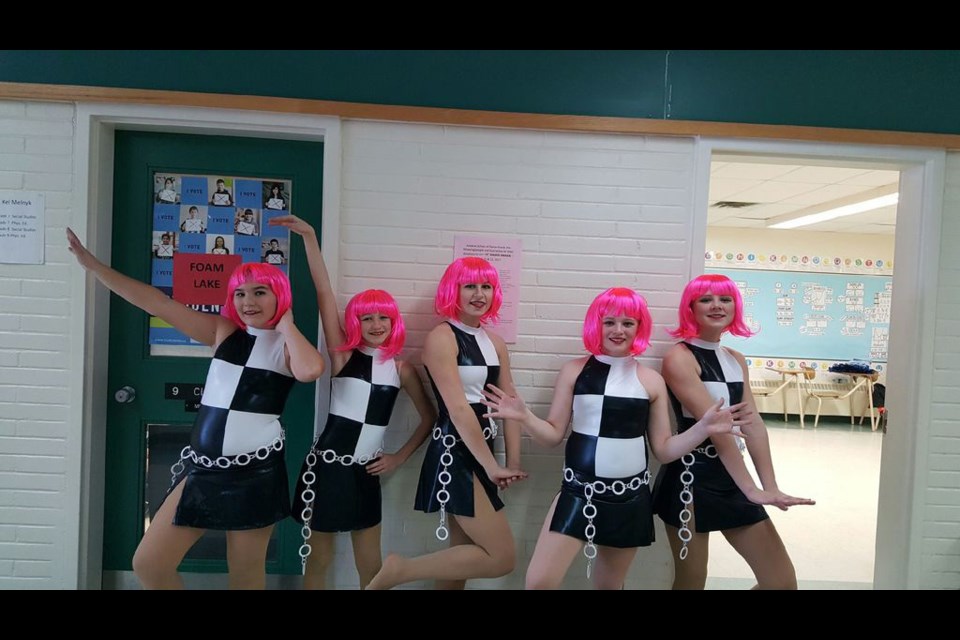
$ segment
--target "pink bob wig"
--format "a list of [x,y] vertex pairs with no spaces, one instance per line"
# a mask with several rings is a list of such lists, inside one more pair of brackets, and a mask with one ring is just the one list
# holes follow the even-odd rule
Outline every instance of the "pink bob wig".
[[473,283],[480,284],[489,283],[494,289],[493,299],[488,310],[481,318],[481,323],[494,323],[498,321],[503,298],[498,272],[488,261],[477,257],[463,257],[450,264],[445,271],[439,283],[435,299],[435,311],[439,316],[450,319],[458,319],[460,309],[460,285]]
[[273,327],[290,308],[292,304],[292,295],[289,281],[286,275],[278,267],[264,263],[241,263],[233,272],[229,278],[225,303],[221,308],[221,315],[228,318],[240,327],[245,329],[246,325],[242,320],[236,309],[234,299],[235,291],[239,286],[252,282],[268,286],[277,298],[277,309],[273,318],[268,322],[268,326]]
[[708,293],[719,296],[729,296],[733,298],[735,305],[734,319],[723,331],[742,337],[750,337],[754,332],[749,329],[743,319],[743,304],[741,295],[735,283],[727,276],[716,274],[705,274],[695,278],[688,283],[683,292],[678,313],[679,328],[668,332],[674,337],[684,339],[697,337],[700,330],[693,311],[693,304],[702,296]]
[[344,315],[346,339],[345,343],[338,348],[339,351],[347,351],[357,348],[362,342],[361,317],[370,314],[383,314],[391,319],[391,332],[379,348],[381,357],[385,360],[398,354],[403,348],[406,335],[404,323],[395,300],[388,292],[376,289],[368,289],[353,296],[347,304]]
[[601,355],[603,339],[603,318],[608,317],[626,316],[638,321],[637,333],[630,351],[631,355],[640,355],[648,347],[652,330],[652,320],[645,299],[631,288],[613,287],[603,292],[594,299],[587,311],[583,327],[583,342],[586,349],[594,355]]

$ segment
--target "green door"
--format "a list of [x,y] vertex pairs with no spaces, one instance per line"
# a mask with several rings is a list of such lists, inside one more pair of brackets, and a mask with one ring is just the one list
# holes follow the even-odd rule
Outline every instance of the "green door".
[[[109,399],[106,451],[106,481],[103,570],[130,571],[132,556],[148,522],[170,484],[170,469],[188,439],[210,360],[206,357],[170,354],[202,349],[152,344],[166,329],[130,304],[113,295],[110,314],[109,390],[128,390]],[[286,208],[320,228],[323,143],[279,140],[117,131],[115,145],[114,202],[112,245],[112,266],[141,281],[157,283],[157,265],[172,265],[158,260],[167,247],[158,248],[157,211],[179,210],[165,201],[187,202],[188,187],[209,176],[210,192],[202,195],[212,206],[215,177],[227,176],[227,188],[234,187],[231,199],[241,202],[241,188],[258,180],[277,182],[265,183],[254,223],[263,226],[272,209]],[[287,434],[286,451],[291,487],[313,435],[315,385],[297,383],[290,395],[282,419]],[[217,253],[201,243],[214,240],[215,216],[230,214],[230,232],[224,232],[235,254],[260,244],[261,238],[230,236],[251,228],[243,222],[244,209],[237,210],[234,224],[232,207],[206,207],[200,206],[202,222],[187,222],[186,206],[175,230],[207,231],[208,240],[200,234],[170,234],[181,251],[192,242],[199,253]],[[294,290],[294,318],[305,336],[317,336],[316,298],[301,243],[284,241],[286,267]],[[268,553],[268,573],[299,574],[299,528],[289,519],[277,525]],[[226,572],[223,533],[210,531],[187,556],[179,569],[189,572]],[[288,191],[278,200],[268,203],[269,184],[283,184]],[[164,176],[181,176],[174,184],[164,184]],[[156,207],[161,201],[168,209]]]

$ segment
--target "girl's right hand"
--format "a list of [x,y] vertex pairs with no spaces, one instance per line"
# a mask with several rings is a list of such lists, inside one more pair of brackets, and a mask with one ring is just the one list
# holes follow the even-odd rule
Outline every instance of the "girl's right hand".
[[315,234],[315,230],[310,224],[294,215],[286,215],[284,216],[278,216],[270,219],[268,223],[271,226],[280,226],[285,227],[300,235],[304,235]]
[[81,267],[87,270],[93,269],[100,264],[99,260],[91,253],[87,250],[73,231],[68,227],[66,230],[69,251],[73,253]]

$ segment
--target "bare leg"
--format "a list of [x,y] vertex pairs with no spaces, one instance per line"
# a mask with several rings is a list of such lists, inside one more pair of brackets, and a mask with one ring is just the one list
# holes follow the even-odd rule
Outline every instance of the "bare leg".
[[[450,533],[448,540],[448,547],[473,544],[471,540],[464,532],[458,523],[456,518],[448,518],[448,529]],[[436,580],[434,586],[434,590],[465,590],[466,580]]]
[[230,531],[226,532],[228,571],[228,583],[230,589],[259,590],[266,589],[265,566],[267,548],[274,524],[260,529]]
[[381,524],[366,529],[353,531],[351,533],[355,562],[359,577],[360,589],[365,589],[374,576],[378,573],[382,565],[381,536]]
[[798,589],[795,570],[783,543],[772,521],[768,519],[755,524],[723,531],[725,537],[739,554],[745,559],[753,571],[758,582],[755,589]]
[[705,586],[709,553],[709,533],[695,533],[695,515],[688,524],[692,534],[692,539],[687,543],[688,553],[686,558],[681,561],[679,554],[682,547],[682,542],[679,537],[678,529],[670,525],[665,526],[669,542],[673,553],[675,574],[672,589],[677,590],[702,590]]
[[185,483],[184,479],[166,499],[145,533],[133,557],[133,570],[145,589],[183,589],[183,582],[176,569],[188,551],[204,534],[206,530],[173,525],[173,520]]
[[515,547],[513,537],[503,511],[498,512],[494,510],[479,480],[474,477],[474,517],[453,516],[472,543],[454,546],[444,550],[413,558],[407,558],[394,554],[387,555],[381,570],[368,585],[368,589],[388,589],[403,583],[425,579],[448,580],[464,580],[472,578],[491,578],[503,576],[511,572],[515,564]]
[[335,534],[326,532],[318,532],[314,531],[310,538],[311,552],[307,559],[304,576],[303,585],[304,589],[313,590],[325,590],[327,586],[327,574],[333,561]]
[[601,546],[598,549],[598,555],[595,561],[593,582],[596,590],[619,590],[623,588],[626,575],[637,552],[637,548],[620,548]]
[[550,526],[556,507],[559,495],[554,499],[549,509],[539,535],[526,575],[526,590],[537,590],[558,589],[561,585],[567,571],[581,549],[584,543],[580,540],[564,534],[550,531]]

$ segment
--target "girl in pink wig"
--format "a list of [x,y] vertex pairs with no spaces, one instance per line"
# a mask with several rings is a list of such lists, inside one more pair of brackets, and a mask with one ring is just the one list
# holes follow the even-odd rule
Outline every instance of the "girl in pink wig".
[[[325,429],[317,436],[301,470],[295,494],[293,513],[303,526],[304,587],[312,589],[325,589],[328,570],[334,556],[334,538],[336,532],[350,532],[360,587],[364,589],[382,565],[381,544],[381,476],[400,467],[425,440],[436,414],[424,391],[419,375],[411,364],[395,358],[403,348],[406,330],[396,302],[388,292],[371,288],[355,295],[347,304],[342,328],[335,296],[313,226],[291,214],[270,219],[270,226],[283,226],[302,236],[316,290],[322,323],[332,363],[331,398]],[[419,425],[396,454],[383,451],[384,437],[400,388],[406,391],[420,415]]]
[[683,341],[670,348],[663,362],[663,375],[669,390],[681,434],[719,399],[728,404],[743,403],[749,408],[736,417],[764,489],[757,487],[748,471],[736,442],[729,435],[717,434],[701,442],[694,451],[661,469],[654,490],[655,511],[664,522],[675,559],[674,589],[701,589],[705,587],[710,531],[720,531],[755,572],[758,588],[796,589],[795,569],[771,520],[761,505],[769,504],[785,510],[794,505],[815,504],[812,500],[787,495],[778,488],[773,469],[767,431],[750,392],[748,367],[741,353],[720,345],[721,336],[726,332],[745,337],[752,334],[743,319],[743,304],[737,285],[725,276],[706,274],[693,279],[684,290],[680,304],[678,328],[670,333]]
[[412,559],[390,554],[369,588],[385,589],[413,580],[436,579],[438,588],[463,589],[466,579],[500,577],[512,571],[515,563],[514,541],[496,490],[527,476],[519,468],[519,426],[510,422],[505,425],[506,468],[499,465],[493,453],[493,441],[497,434],[496,424],[485,415],[481,392],[486,384],[494,383],[513,391],[507,348],[501,338],[485,330],[483,325],[496,320],[503,299],[497,270],[482,258],[468,257],[455,260],[446,270],[438,286],[434,308],[446,321],[429,332],[422,357],[440,409],[422,467],[414,508],[429,513],[441,513],[436,535],[442,541],[449,539],[450,548]]
[[488,416],[519,421],[535,441],[546,446],[557,446],[568,434],[562,485],[548,512],[527,571],[526,586],[531,589],[559,589],[567,571],[581,549],[586,557],[588,575],[598,589],[621,589],[638,547],[651,545],[654,537],[647,444],[659,460],[667,463],[687,453],[708,435],[729,433],[743,405],[722,410],[716,402],[693,427],[683,434],[671,436],[666,385],[659,374],[636,361],[649,344],[652,322],[644,298],[629,288],[611,288],[598,295],[587,310],[582,332],[584,346],[591,355],[576,358],[562,366],[547,419],[536,417],[520,398],[491,384],[485,393]]
[[133,556],[133,570],[145,588],[183,588],[177,568],[184,556],[208,529],[226,530],[230,588],[263,588],[265,584],[265,557],[274,524],[291,514],[284,454],[284,433],[279,418],[294,381],[313,382],[324,372],[324,360],[294,324],[289,282],[281,270],[268,264],[248,263],[239,265],[230,276],[221,317],[195,311],[167,297],[160,290],[124,275],[98,261],[70,229],[66,229],[69,247],[79,264],[113,292],[153,316],[159,317],[195,340],[215,349],[189,444],[174,467],[172,485]]

